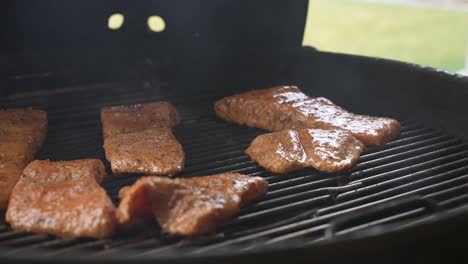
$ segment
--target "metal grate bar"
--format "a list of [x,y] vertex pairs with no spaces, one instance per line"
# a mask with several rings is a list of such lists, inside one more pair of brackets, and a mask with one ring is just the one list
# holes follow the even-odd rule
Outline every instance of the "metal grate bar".
[[28,233],[24,231],[8,231],[10,232],[0,233],[0,241],[2,241],[19,238],[19,237],[23,237],[28,235]]
[[[468,154],[467,150],[456,153],[429,160],[421,163],[417,163],[414,165],[404,167],[405,164],[400,164],[402,168],[398,169],[395,169],[391,171],[373,175],[365,178],[359,175],[361,179],[356,180],[354,179],[358,178],[353,175],[349,176],[353,179],[352,183],[357,182],[361,182],[369,184],[376,181],[380,181],[386,178],[395,177],[396,175],[400,175],[404,173],[410,173],[415,171],[419,169],[441,164],[445,162],[450,162],[456,159],[463,158]],[[440,153],[443,154],[445,153]]]
[[[430,132],[424,134],[410,137],[396,140],[388,143],[385,145],[376,149],[367,149],[362,156],[363,160],[361,161],[366,161],[367,158],[381,157],[391,153],[396,153],[400,151],[399,147],[403,145],[434,138],[444,136],[441,132]],[[391,142],[393,144],[390,146]]]
[[27,245],[39,243],[45,241],[50,241],[51,237],[48,235],[39,234],[41,235],[31,235],[14,239],[10,239],[0,242],[0,246],[27,246]]
[[[360,188],[357,192],[348,192],[340,194],[337,199],[345,199],[350,200],[355,198],[363,193],[379,192],[385,190],[389,190],[388,188],[393,186],[400,187],[407,187],[412,184],[417,185],[427,181],[431,181],[433,179],[432,177],[438,176],[445,177],[443,176],[452,177],[457,176],[468,171],[466,167],[459,167],[462,166],[466,166],[468,163],[468,157],[463,159],[459,160],[442,165],[434,167],[424,170],[399,177],[396,177],[389,180],[384,181],[364,187]],[[440,174],[434,174],[439,172],[443,172]],[[446,178],[442,178],[440,180],[442,181]],[[458,169],[453,169],[455,167]]]
[[446,187],[450,184],[457,184],[468,180],[468,177],[464,176],[451,180],[425,187],[411,190],[411,191],[402,192],[404,189],[404,185],[393,189],[386,190],[376,194],[373,194],[354,199],[350,201],[340,203],[336,205],[319,209],[318,212],[319,215],[343,214],[343,213],[347,212],[372,205],[376,202],[384,201],[412,194],[422,194],[427,191],[432,191],[438,188]]
[[[402,131],[399,139],[377,148],[370,148],[365,151],[353,169],[333,175],[326,175],[311,169],[280,175],[269,173],[248,158],[244,152],[254,138],[265,131],[238,126],[217,119],[212,112],[212,99],[187,105],[182,98],[174,103],[183,116],[183,123],[173,131],[183,145],[187,157],[186,170],[179,176],[186,177],[226,172],[239,172],[264,177],[270,183],[267,195],[255,204],[242,208],[237,218],[219,228],[218,233],[201,237],[182,239],[161,234],[156,224],[145,226],[131,233],[121,234],[114,238],[105,240],[79,239],[60,239],[45,235],[34,235],[26,232],[10,230],[7,225],[0,225],[0,250],[5,249],[13,255],[40,249],[45,257],[51,259],[79,252],[97,256],[109,256],[123,251],[136,256],[161,256],[165,254],[191,254],[195,256],[211,250],[236,246],[237,250],[249,250],[282,243],[316,243],[330,238],[326,234],[334,222],[355,212],[362,212],[413,195],[434,201],[444,210],[468,204],[468,146],[458,139],[411,121],[402,122]],[[65,159],[90,157],[105,158],[102,146],[102,131],[100,121],[100,108],[104,105],[116,105],[159,100],[162,96],[157,89],[143,88],[131,93],[123,94],[132,83],[115,86],[112,94],[106,86],[53,94],[49,97],[25,96],[7,105],[25,106],[29,105],[36,106],[47,105],[50,119],[48,140],[39,158]],[[401,204],[395,212],[387,211],[383,214],[363,214],[359,221],[347,224],[335,232],[335,236],[359,232],[378,226],[385,230],[385,226],[396,223],[408,226],[431,218],[433,213],[417,204],[409,206]],[[119,203],[117,195],[121,187],[131,184],[141,175],[109,175],[102,183],[115,203]]]
[[412,149],[413,150],[404,151],[396,154],[385,156],[387,157],[378,158],[365,162],[361,162],[356,166],[354,167],[352,171],[356,171],[363,170],[370,168],[374,168],[382,164],[389,164],[389,163],[413,157],[415,155],[427,153],[435,149],[439,149],[441,147],[449,147],[461,142],[459,139],[453,139],[440,142],[426,142],[430,144],[421,147]]

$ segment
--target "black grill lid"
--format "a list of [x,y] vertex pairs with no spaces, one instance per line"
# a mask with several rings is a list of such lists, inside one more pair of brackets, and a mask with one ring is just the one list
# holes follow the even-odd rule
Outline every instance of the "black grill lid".
[[[1,72],[8,75],[52,73],[65,80],[79,82],[91,79],[97,81],[123,79],[137,75],[144,71],[160,76],[166,81],[177,82],[185,80],[178,89],[190,91],[193,86],[185,84],[198,84],[197,89],[210,88],[220,83],[220,79],[229,80],[234,84],[239,78],[252,79],[254,72],[258,75],[284,70],[286,65],[301,48],[307,10],[307,0],[287,1],[276,1],[258,0],[252,1],[218,0],[152,0],[142,1],[120,0],[104,0],[91,3],[79,1],[67,2],[56,0],[14,0],[1,3],[0,16],[4,21],[0,27],[0,53],[4,61],[0,67]],[[159,33],[148,30],[147,19],[153,15],[157,15],[165,19],[166,29]],[[108,18],[114,13],[120,13],[126,17],[120,30],[110,30],[107,26]]]
[[[148,55],[184,52],[189,57],[200,56],[199,52],[208,57],[215,55],[217,50],[230,50],[232,55],[246,56],[246,51],[273,55],[301,47],[307,9],[307,1],[269,1],[261,0],[242,2],[231,0],[178,0],[170,1],[154,0],[144,1],[106,0],[92,3],[80,2],[65,2],[58,0],[17,0],[2,2],[2,17],[6,22],[0,30],[3,41],[0,47],[14,51],[30,51],[40,53],[56,53],[61,50],[74,53],[86,51],[98,55],[112,51]],[[153,15],[161,16],[166,23],[166,29],[159,33],[151,32],[147,25],[147,18]],[[108,18],[117,12],[125,16],[124,25],[118,30],[112,30],[107,27]]]

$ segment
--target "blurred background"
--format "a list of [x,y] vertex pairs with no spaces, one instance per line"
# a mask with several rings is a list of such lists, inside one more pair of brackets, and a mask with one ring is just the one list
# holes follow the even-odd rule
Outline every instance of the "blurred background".
[[454,72],[468,74],[468,0],[311,0],[309,4],[309,11],[303,43],[318,48],[319,50],[363,55],[387,58],[430,66]]

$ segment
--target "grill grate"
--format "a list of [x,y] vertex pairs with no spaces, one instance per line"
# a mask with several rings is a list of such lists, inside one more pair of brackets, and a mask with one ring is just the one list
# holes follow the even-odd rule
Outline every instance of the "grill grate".
[[[186,151],[186,169],[180,176],[204,175],[225,172],[236,172],[264,177],[270,182],[268,194],[258,203],[244,208],[236,219],[221,228],[217,234],[190,239],[184,239],[164,236],[156,225],[144,225],[130,234],[120,234],[115,238],[103,240],[81,239],[58,239],[52,236],[11,230],[2,218],[0,225],[0,251],[2,255],[13,255],[38,249],[41,257],[52,258],[85,251],[87,256],[103,257],[125,252],[132,256],[162,256],[173,254],[199,255],[208,252],[233,247],[246,251],[301,241],[302,245],[333,239],[338,236],[370,229],[377,226],[396,224],[401,227],[416,224],[431,218],[436,212],[449,210],[468,203],[468,145],[458,139],[412,121],[402,122],[402,133],[400,138],[381,147],[366,150],[355,167],[348,172],[331,175],[322,174],[312,169],[280,176],[266,172],[243,153],[253,137],[264,132],[256,129],[241,127],[216,119],[211,112],[212,99],[193,104],[174,100],[184,119],[183,124],[174,131]],[[123,91],[128,91],[128,87],[112,84],[113,93],[109,93],[107,89],[92,86],[85,89],[72,89],[46,95],[24,95],[3,101],[7,107],[31,105],[44,108],[49,111],[50,124],[47,142],[39,156],[55,160],[93,157],[105,160],[102,144],[99,108],[104,105],[127,104],[161,99],[157,92],[148,88],[122,97]],[[114,202],[118,203],[117,193],[120,188],[133,182],[138,178],[133,175],[110,175],[102,182]]]

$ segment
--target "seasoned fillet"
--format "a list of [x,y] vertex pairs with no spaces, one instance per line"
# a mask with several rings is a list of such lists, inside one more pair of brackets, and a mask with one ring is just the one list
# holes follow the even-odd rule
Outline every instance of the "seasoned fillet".
[[32,158],[31,144],[26,142],[15,141],[7,142],[0,142],[0,209],[4,209],[7,207],[10,194],[14,186],[19,179],[24,168],[27,164]]
[[136,222],[144,220],[153,218],[151,203],[149,196],[149,193],[160,178],[156,176],[150,176],[146,177],[143,177],[138,180],[132,185],[123,187],[119,192],[120,202],[116,212],[117,222],[121,228],[126,229],[132,224]]
[[158,102],[125,106],[121,106],[103,107],[101,111],[101,115],[104,137],[126,133],[136,132],[152,128],[172,128],[180,123],[180,116],[172,104],[168,102]]
[[48,161],[33,161],[23,170],[23,175],[14,188],[10,198],[6,219],[14,229],[30,231],[36,233],[47,233],[62,237],[81,237],[104,238],[112,235],[115,227],[115,207],[99,183],[105,174],[104,164],[99,160],[85,159],[81,160],[54,162]]
[[111,164],[112,171],[115,173],[143,173],[161,175],[173,175],[181,171],[184,167],[185,155],[180,144],[171,132],[171,128],[180,123],[180,118],[175,108],[168,102],[159,102],[140,105],[106,107],[101,110],[101,117],[103,126],[104,142],[104,146],[107,158]]
[[47,116],[44,111],[28,109],[9,109],[5,110],[0,110],[0,211],[7,207],[9,197],[14,186],[19,179],[24,168],[33,158],[42,145],[45,139],[47,126]]
[[216,175],[197,177],[186,179],[171,179],[159,177],[143,177],[131,186],[124,187],[119,194],[121,201],[117,213],[118,222],[124,227],[139,219],[154,216],[166,233],[176,235],[191,236],[214,231],[218,225],[224,223],[238,213],[241,206],[251,202],[265,194],[267,189],[267,181],[259,177],[254,177],[233,173],[225,173]]
[[303,129],[299,130],[288,130],[257,136],[246,151],[249,156],[267,170],[276,173],[285,173],[311,167],[323,172],[332,173],[346,169],[352,166],[356,163],[364,149],[364,145],[349,132],[342,130]]
[[0,143],[5,142],[18,141],[30,143],[31,147],[29,151],[31,152],[31,156],[34,156],[36,152],[40,149],[45,139],[47,128],[47,116],[46,112],[40,110],[24,109],[7,109],[5,110],[0,110]]
[[287,129],[317,128],[328,129],[343,129],[350,132],[367,146],[378,146],[382,145],[398,136],[400,131],[400,126],[399,122],[393,119],[353,114],[334,104],[329,100],[323,97],[311,98],[306,95],[296,87],[292,86],[280,86],[267,89],[256,90],[224,98],[215,103],[214,110],[218,116],[228,121],[240,124],[272,131],[279,131]]
[[104,146],[107,158],[111,164],[112,171],[115,173],[140,173],[162,175],[173,175],[181,171],[184,166],[185,156],[181,145],[174,136],[169,128],[155,128],[137,132],[112,136],[105,139]]
[[22,171],[29,161],[33,160],[33,154],[35,154],[31,152],[31,144],[27,142],[17,141],[4,141],[0,140],[0,168],[5,166],[9,164],[15,163],[22,166],[21,171]]

